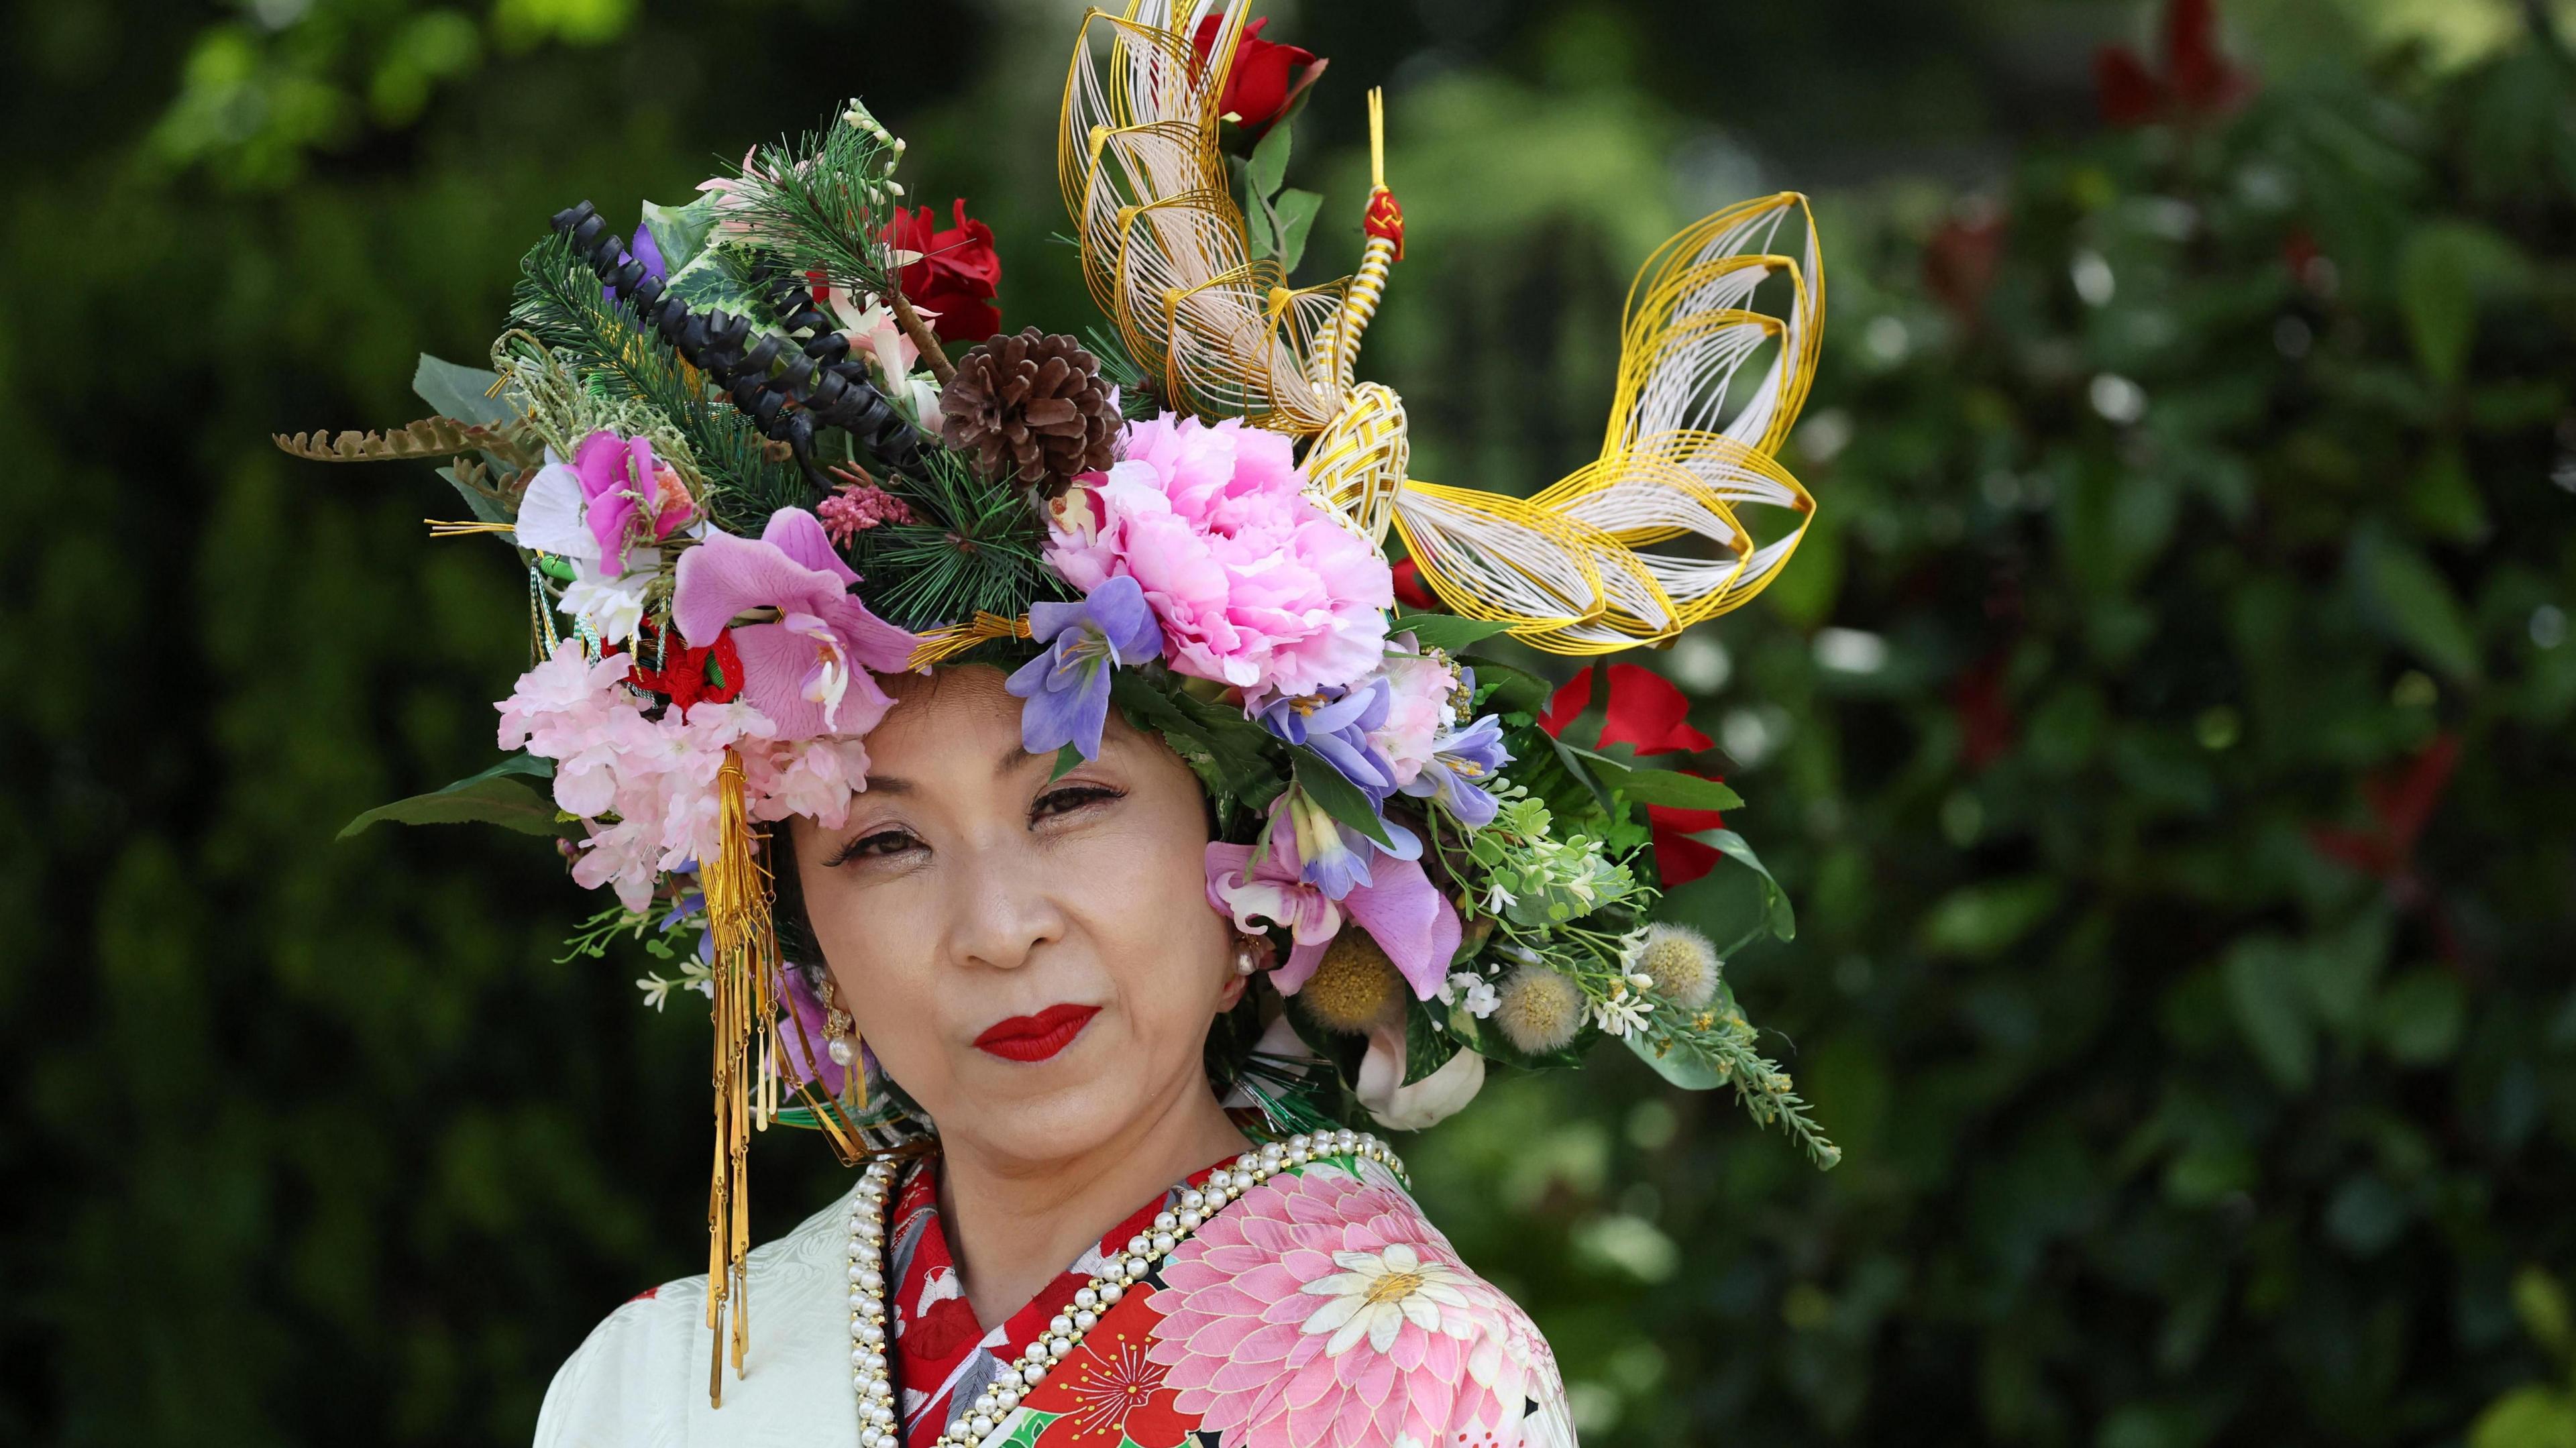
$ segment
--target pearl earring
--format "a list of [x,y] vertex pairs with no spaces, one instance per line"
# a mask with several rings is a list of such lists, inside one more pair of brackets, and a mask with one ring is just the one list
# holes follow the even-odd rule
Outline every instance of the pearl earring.
[[1238,976],[1249,977],[1257,972],[1271,952],[1268,939],[1238,934],[1234,958],[1235,971]]

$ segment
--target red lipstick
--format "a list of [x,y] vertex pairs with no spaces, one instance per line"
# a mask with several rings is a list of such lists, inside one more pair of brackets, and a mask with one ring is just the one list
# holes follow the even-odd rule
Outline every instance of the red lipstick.
[[989,1028],[975,1039],[974,1045],[988,1053],[1012,1061],[1032,1063],[1049,1059],[1068,1046],[1098,1012],[1100,1007],[1065,1003],[1049,1007],[1036,1015],[1013,1017]]

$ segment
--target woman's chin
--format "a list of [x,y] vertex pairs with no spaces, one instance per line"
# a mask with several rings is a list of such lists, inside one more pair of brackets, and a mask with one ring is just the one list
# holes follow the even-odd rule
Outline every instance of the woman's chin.
[[957,1075],[969,1105],[938,1118],[943,1136],[965,1136],[989,1152],[1015,1160],[1058,1160],[1108,1143],[1146,1103],[1142,1086],[1113,1070],[1117,1054],[1086,1038],[1042,1062],[1011,1061],[980,1052],[972,1070]]

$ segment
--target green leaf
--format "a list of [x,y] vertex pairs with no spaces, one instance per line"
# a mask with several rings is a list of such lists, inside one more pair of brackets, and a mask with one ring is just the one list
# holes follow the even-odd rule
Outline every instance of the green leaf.
[[1457,1040],[1442,1028],[1437,1013],[1446,1012],[1438,1003],[1411,999],[1409,990],[1406,1011],[1406,1067],[1402,1085],[1409,1086],[1427,1077],[1450,1061],[1460,1048]]
[[2354,538],[2350,563],[2380,622],[2402,644],[2454,679],[2470,679],[2479,676],[2478,648],[2465,611],[2445,578],[2419,553],[2373,529]]
[[2394,980],[2383,990],[2372,1011],[2381,1045],[2391,1059],[2404,1066],[2430,1066],[2449,1059],[2457,1047],[2465,1023],[2466,1007],[2464,992],[2457,977],[2448,971],[2430,968],[2413,971]]
[[[1293,272],[1299,263],[1323,197],[1317,193],[1291,188],[1280,193],[1272,204],[1272,218],[1276,231],[1276,251],[1284,273]],[[1273,134],[1285,134],[1284,127]]]
[[2542,1386],[2533,1385],[2515,1389],[2490,1404],[2470,1426],[2466,1441],[2469,1448],[2576,1448],[2576,1398]]
[[1274,124],[1253,149],[1245,169],[1246,185],[1258,199],[1266,199],[1280,192],[1293,143],[1291,127]]
[[1775,938],[1784,941],[1794,938],[1796,929],[1794,911],[1786,893],[1742,836],[1733,830],[1719,829],[1693,833],[1689,838],[1711,846],[1754,871],[1762,880],[1769,927]]
[[1714,1068],[1703,1054],[1669,1038],[1650,1039],[1650,1032],[1633,1031],[1621,1038],[1629,1050],[1675,1087],[1688,1090],[1710,1090],[1725,1084],[1727,1079]]
[[1722,782],[1659,767],[1631,767],[1624,773],[1608,780],[1613,790],[1634,803],[1689,809],[1721,811],[1743,807],[1744,802],[1738,794]]
[[2534,1341],[2555,1358],[2565,1358],[2576,1345],[2576,1314],[2572,1314],[2566,1289],[2546,1269],[2527,1265],[2515,1275],[2511,1291],[2516,1315]]
[[699,257],[718,219],[722,193],[705,191],[685,205],[674,207],[646,201],[642,207],[642,221],[662,257],[667,272],[687,266]]
[[2266,936],[2242,940],[2227,955],[2222,969],[2228,997],[2237,1025],[2259,1063],[2284,1089],[2303,1093],[2314,1077],[2315,1041],[2295,951],[2279,938]]
[[2485,227],[2456,219],[2424,223],[2409,236],[2398,259],[2398,297],[2419,364],[2430,379],[2446,388],[2460,383],[2474,342],[2480,294],[2518,285],[2525,266],[2510,242]]
[[1084,762],[1084,757],[1077,746],[1069,742],[1060,748],[1053,762],[1049,778],[1050,783]]
[[516,421],[518,414],[503,398],[488,394],[500,379],[498,372],[455,364],[422,352],[417,360],[412,389],[440,415],[481,426],[496,427]]
[[1925,919],[1920,932],[1925,948],[1936,954],[1982,959],[1994,958],[2018,943],[2058,908],[2063,889],[2053,877],[2035,875],[1969,886],[1946,895]]
[[552,778],[553,762],[516,753],[483,772],[435,791],[379,806],[355,817],[336,837],[345,840],[380,822],[415,824],[482,822],[496,824],[527,834],[557,836],[565,833],[552,798],[518,781],[514,776]]
[[1479,706],[1537,714],[1544,709],[1553,690],[1543,678],[1511,665],[1484,658],[1478,658],[1472,661],[1477,672]]
[[1391,845],[1390,838],[1365,793],[1309,747],[1300,745],[1290,748],[1295,785],[1337,822],[1382,845]]
[[1396,623],[1397,630],[1413,633],[1419,647],[1425,650],[1437,648],[1455,653],[1485,638],[1505,632],[1513,626],[1507,622],[1471,619],[1446,613],[1420,612],[1403,615]]

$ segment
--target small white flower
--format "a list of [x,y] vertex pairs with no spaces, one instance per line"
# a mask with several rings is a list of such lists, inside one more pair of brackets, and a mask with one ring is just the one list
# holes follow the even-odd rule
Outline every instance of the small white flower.
[[1516,903],[1517,897],[1504,886],[1499,876],[1491,879],[1485,903],[1486,913],[1499,915]]
[[1498,1005],[1498,994],[1494,986],[1481,975],[1470,972],[1457,972],[1448,977],[1440,992],[1443,1000],[1462,999],[1465,1007],[1473,1018],[1483,1019],[1491,1015]]
[[1654,1009],[1653,1003],[1631,993],[1625,983],[1615,987],[1609,998],[1593,1003],[1594,1024],[1607,1034],[1617,1037],[1625,1037],[1633,1031],[1641,1032],[1647,1028],[1646,1016]]

